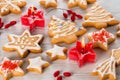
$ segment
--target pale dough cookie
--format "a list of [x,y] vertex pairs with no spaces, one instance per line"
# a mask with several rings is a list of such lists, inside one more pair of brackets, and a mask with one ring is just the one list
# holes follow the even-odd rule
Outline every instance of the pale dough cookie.
[[22,57],[26,57],[29,51],[35,53],[43,52],[42,51],[42,49],[39,44],[41,41],[42,43],[43,35],[40,34],[36,35],[31,35],[29,31],[27,30],[25,30],[22,35],[19,36],[17,35],[12,34],[8,35],[8,39],[9,41],[4,47],[3,45],[3,50],[10,52],[17,51],[17,52],[20,56],[20,57],[24,58]]
[[61,59],[63,60],[67,58],[65,54],[66,52],[67,54],[67,48],[58,46],[56,45],[55,44],[53,48],[46,51],[47,55],[49,55],[51,60],[54,61],[52,60]]
[[95,47],[99,47],[104,50],[107,51],[108,49],[108,44],[109,44],[115,41],[115,36],[111,33],[107,32],[105,29],[101,29],[100,31],[93,32],[88,34],[88,36],[89,40],[93,42],[94,46]]
[[95,0],[68,0],[68,7],[71,8],[78,6],[82,8],[82,9],[86,9],[88,6],[87,7],[88,3],[93,3],[97,1]]
[[60,43],[65,43],[69,44],[75,42],[77,40],[77,36],[80,36],[84,34],[85,32],[86,34],[86,29],[85,29],[82,27],[76,27],[76,24],[72,22],[68,21],[65,21],[58,18],[54,16],[52,16],[50,21],[48,25],[49,27],[48,33],[50,37],[52,37],[51,41],[53,44]]
[[118,29],[117,36],[120,37],[120,26],[119,24]]
[[19,67],[22,66],[22,62],[23,64],[22,60],[11,60],[6,57],[5,57],[1,64],[0,65],[0,74],[2,74],[3,78],[3,80],[9,80],[11,77],[16,76],[23,76],[24,75],[24,71]]
[[116,80],[116,65],[119,65],[120,63],[120,49],[113,49],[111,52],[111,57],[98,65],[95,69],[94,71],[93,69],[92,75],[95,75],[93,76],[98,75],[100,79],[101,80],[109,80],[107,79],[112,80]]
[[32,72],[36,72],[40,74],[42,73],[42,69],[48,67],[49,65],[49,63],[48,62],[41,59],[41,57],[35,57],[37,58],[33,58],[28,60],[29,64],[27,68],[27,70]]
[[7,14],[11,12],[11,13],[20,14],[21,12],[20,8],[24,7],[26,4],[26,0],[0,0],[0,15],[2,15],[2,16]]
[[114,18],[111,13],[107,12],[103,7],[98,5],[99,4],[97,4],[93,6],[84,17],[84,19],[85,19],[83,23],[82,23],[84,27],[94,27],[98,29],[105,28],[108,26],[110,26],[115,25],[119,23],[119,21]]
[[40,0],[40,4],[46,8],[52,7],[55,8],[57,7],[57,0]]

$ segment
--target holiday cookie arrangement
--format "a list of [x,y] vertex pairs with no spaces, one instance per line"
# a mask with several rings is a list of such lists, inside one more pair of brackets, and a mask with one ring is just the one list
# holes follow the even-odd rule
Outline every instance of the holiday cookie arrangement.
[[[98,0],[63,0],[65,1],[59,0],[36,0],[34,5],[34,1],[24,0],[0,0],[0,34],[1,42],[0,49],[1,47],[0,74],[1,75],[0,79],[5,80],[18,80],[37,80],[41,79],[42,80],[68,80],[66,79],[74,80],[78,80],[77,76],[82,76],[78,74],[84,73],[88,70],[87,74],[89,73],[89,77],[96,78],[93,76],[98,76],[99,78],[93,80],[119,80],[117,69],[120,64],[120,50],[119,45],[115,44],[119,41],[120,31],[119,20],[108,10],[104,7],[100,5]],[[12,16],[16,16],[9,19],[7,18]],[[90,80],[90,78],[86,78],[86,80]],[[110,28],[114,30],[111,32]],[[92,32],[88,30],[93,29]],[[102,58],[103,62],[99,60]],[[63,4],[64,8],[60,5]],[[90,26],[90,29],[86,28]],[[114,34],[113,32],[117,29]],[[117,45],[117,48],[114,46]],[[84,71],[81,69],[85,69]],[[81,13],[84,12],[84,14]],[[104,55],[104,61],[103,57]]]

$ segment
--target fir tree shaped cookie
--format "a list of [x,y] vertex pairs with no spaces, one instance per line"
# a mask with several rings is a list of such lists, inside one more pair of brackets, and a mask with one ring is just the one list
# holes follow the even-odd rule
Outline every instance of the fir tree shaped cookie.
[[119,65],[120,63],[120,49],[113,49],[111,52],[111,57],[107,59],[101,63],[93,70],[92,75],[94,76],[98,75],[100,79],[101,80],[109,80],[107,79],[112,80],[116,80],[116,65]]
[[96,5],[93,6],[84,17],[85,21],[84,19],[83,26],[86,27],[94,27],[98,29],[105,28],[108,26],[110,26],[115,25],[119,23],[119,21],[114,18],[111,13],[107,12],[103,7],[96,4]]
[[48,25],[49,27],[48,33],[50,37],[52,37],[51,41],[53,44],[60,43],[68,43],[69,44],[75,42],[77,40],[77,36],[79,36],[83,35],[86,31],[87,30],[82,27],[76,27],[76,24],[72,22],[68,21],[65,21],[58,18],[54,16],[52,16],[50,21]]
[[27,30],[25,30],[22,35],[19,36],[17,35],[12,34],[8,35],[8,38],[9,42],[3,46],[3,50],[10,52],[12,52],[17,51],[17,52],[20,56],[20,57],[24,58],[22,57],[26,57],[29,52],[38,53],[42,51],[42,49],[39,44],[41,41],[42,43],[43,35],[40,34],[36,35],[31,35],[29,31]]

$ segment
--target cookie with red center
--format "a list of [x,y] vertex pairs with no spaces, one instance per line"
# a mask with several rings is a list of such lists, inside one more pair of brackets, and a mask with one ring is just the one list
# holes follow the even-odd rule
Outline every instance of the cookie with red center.
[[100,29],[102,30],[94,32],[88,34],[88,36],[89,40],[93,42],[95,48],[96,47],[100,47],[102,49],[107,51],[108,49],[108,44],[109,44],[115,41],[115,38],[113,34],[108,32],[104,29]]
[[19,67],[22,66],[22,62],[23,64],[22,60],[11,60],[6,57],[5,57],[1,64],[0,65],[0,73],[2,74],[3,78],[3,80],[10,80],[8,79],[14,76],[23,76],[24,75],[24,71]]

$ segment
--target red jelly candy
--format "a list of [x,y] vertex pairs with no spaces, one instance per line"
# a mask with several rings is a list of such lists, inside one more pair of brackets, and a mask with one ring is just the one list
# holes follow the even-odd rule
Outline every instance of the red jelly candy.
[[55,71],[53,75],[55,77],[57,77],[60,73],[59,69],[58,71]]
[[67,13],[63,13],[64,18],[67,18],[68,17]]
[[71,17],[71,21],[75,22],[73,21],[75,21],[75,16],[73,14]]
[[2,28],[4,24],[2,21],[0,24],[0,28]]
[[12,21],[9,23],[11,26],[16,24],[16,21]]
[[71,75],[71,73],[69,72],[65,72],[62,74],[66,77],[70,77]]
[[84,18],[81,16],[82,15],[77,14],[76,16],[80,19]]
[[56,80],[62,80],[62,76],[58,76]]
[[71,10],[67,10],[68,15],[69,14],[72,14],[74,12]]

